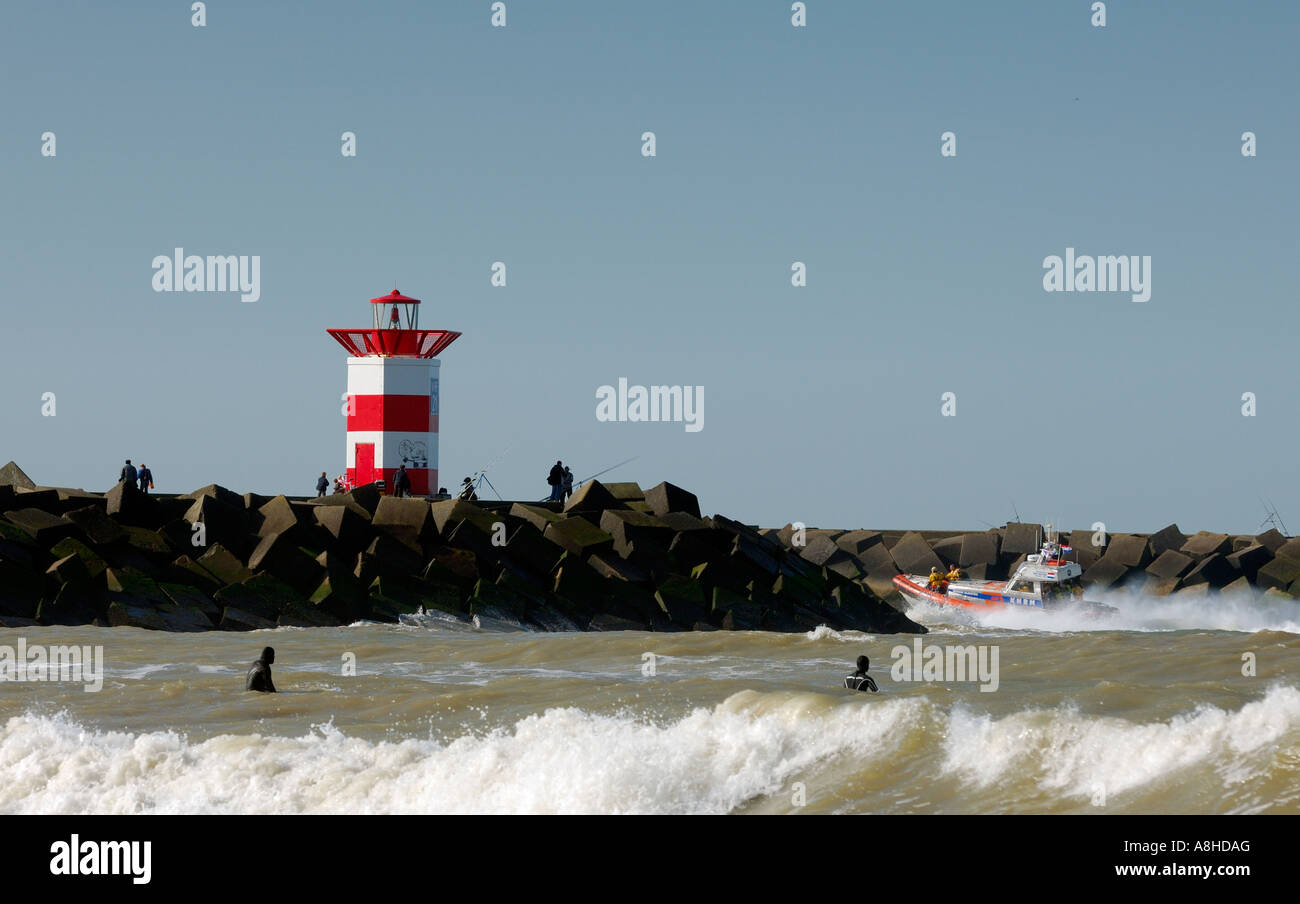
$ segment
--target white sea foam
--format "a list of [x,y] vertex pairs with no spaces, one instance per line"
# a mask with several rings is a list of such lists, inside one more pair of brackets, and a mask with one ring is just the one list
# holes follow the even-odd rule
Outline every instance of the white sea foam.
[[886,756],[925,704],[917,699],[845,703],[825,695],[742,692],[711,709],[698,709],[675,722],[659,725],[626,716],[593,715],[575,708],[557,708],[521,719],[510,728],[480,736],[464,735],[444,745],[431,740],[373,741],[348,736],[328,724],[297,738],[225,735],[194,743],[174,732],[127,733],[91,731],[65,718],[29,714],[9,719],[0,733],[0,812],[91,812],[384,813],[395,812],[634,812],[725,813],[761,795],[785,791],[794,780],[808,780],[822,762],[867,750]]
[[1082,716],[1072,707],[1020,711],[1001,718],[972,714],[960,708],[953,710],[944,744],[943,771],[981,790],[1012,782],[1088,801],[1100,794],[1109,801],[1130,792],[1186,782],[1188,770],[1211,771],[1225,785],[1268,772],[1273,754],[1283,746],[1300,752],[1300,689],[1278,686],[1233,712],[1206,705],[1163,722],[1137,724],[1115,717]]
[[225,735],[194,743],[175,731],[132,733],[91,730],[65,717],[30,713],[10,718],[0,731],[0,813],[197,813],[602,812],[726,813],[769,795],[788,796],[795,781],[808,783],[810,797],[860,770],[919,773],[956,783],[959,798],[968,792],[1011,801],[1033,792],[1075,807],[1104,788],[1112,802],[1198,771],[1198,783],[1223,787],[1260,780],[1277,755],[1294,757],[1300,749],[1300,689],[1278,687],[1233,712],[1207,706],[1162,722],[1141,723],[1080,713],[1068,707],[1023,710],[1000,718],[943,708],[923,698],[856,698],[849,702],[822,694],[741,692],[714,706],[659,725],[630,715],[597,715],[575,708],[553,708],[487,734],[466,734],[447,743],[426,739],[376,741],[349,736],[327,723],[300,737]]

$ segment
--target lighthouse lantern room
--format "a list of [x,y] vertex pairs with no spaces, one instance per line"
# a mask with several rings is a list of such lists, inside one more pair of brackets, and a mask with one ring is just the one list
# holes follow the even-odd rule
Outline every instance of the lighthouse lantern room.
[[419,300],[405,296],[395,289],[390,294],[370,299],[373,325],[367,329],[328,329],[328,333],[349,352],[347,392],[346,475],[350,485],[357,486],[380,480],[391,490],[396,469],[403,464],[411,482],[411,494],[430,495],[438,486],[439,361],[436,356],[462,335],[458,331],[418,329]]

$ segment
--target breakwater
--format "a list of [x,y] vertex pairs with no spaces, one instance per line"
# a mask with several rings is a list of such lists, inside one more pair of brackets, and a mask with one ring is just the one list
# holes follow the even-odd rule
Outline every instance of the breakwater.
[[[891,581],[895,574],[957,564],[972,578],[1004,579],[1038,543],[1041,526],[1021,523],[980,532],[762,529],[718,515],[702,517],[696,495],[667,482],[644,491],[637,483],[586,483],[566,504],[435,501],[385,496],[372,486],[315,500],[238,493],[214,484],[181,496],[145,495],[121,483],[106,493],[36,486],[13,463],[0,470],[0,625],[104,625],[175,631],[244,630],[282,626],[331,626],[364,621],[394,622],[417,613],[494,628],[557,631],[810,630],[820,625],[879,634],[927,631],[904,613]],[[1083,583],[1101,589],[1136,587],[1151,595],[1204,596],[1227,590],[1290,599],[1300,596],[1300,543],[1273,531],[1255,536],[1184,534],[1173,525],[1153,534],[1123,534],[1098,538],[1084,531],[1069,535],[1084,569]]]

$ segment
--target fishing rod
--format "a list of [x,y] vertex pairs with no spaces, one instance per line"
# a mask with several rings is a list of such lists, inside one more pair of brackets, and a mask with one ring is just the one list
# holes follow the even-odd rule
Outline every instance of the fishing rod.
[[[502,460],[508,453],[514,442],[513,438],[501,452],[491,461],[471,476],[469,485],[473,486],[475,494],[485,481],[498,497],[498,501],[504,501],[499,492],[487,477],[486,472]],[[459,492],[464,493],[464,485]]]
[[579,487],[591,480],[617,468],[636,460],[640,456],[634,456],[600,471],[581,481],[577,482],[575,486]]
[[[606,473],[631,462],[637,460],[640,456],[634,456],[602,470],[580,481],[575,481],[574,486],[575,491],[584,484]],[[541,499],[540,502],[551,501],[548,499]]]

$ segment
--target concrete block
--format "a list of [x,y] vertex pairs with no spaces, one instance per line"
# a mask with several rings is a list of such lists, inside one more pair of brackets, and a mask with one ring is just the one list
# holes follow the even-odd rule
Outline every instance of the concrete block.
[[218,583],[224,585],[242,582],[252,577],[254,572],[245,567],[243,563],[219,542],[210,546],[204,554],[197,560],[197,564],[211,574]]
[[221,617],[221,607],[215,604],[208,595],[193,587],[174,583],[160,583],[158,585],[161,591],[174,606],[182,609],[195,610],[203,614],[209,620],[208,628],[214,627]]
[[52,514],[37,508],[24,508],[10,511],[5,514],[5,519],[31,538],[41,547],[48,548],[66,537],[73,535],[77,530],[76,525],[65,517]]
[[431,504],[425,500],[412,498],[386,496],[381,499],[371,522],[375,531],[388,534],[416,548],[422,548],[426,544],[433,542],[441,535],[434,522]]
[[844,551],[855,557],[859,557],[871,546],[882,544],[883,536],[880,531],[862,530],[854,530],[839,535],[834,541]]
[[1176,524],[1170,524],[1149,536],[1148,540],[1153,557],[1158,557],[1168,550],[1179,551],[1188,539],[1180,530]]
[[45,573],[47,579],[53,582],[54,586],[71,585],[85,590],[89,589],[92,583],[92,578],[83,560],[75,554],[69,554],[56,561],[47,568]]
[[611,482],[604,484],[605,489],[616,499],[625,504],[636,501],[644,501],[645,493],[636,482]]
[[614,549],[620,556],[627,557],[630,546],[636,544],[643,550],[650,545],[657,545],[666,550],[671,543],[674,535],[673,529],[655,516],[629,510],[607,510],[600,516],[599,527],[614,538]]
[[1181,548],[1180,551],[1195,558],[1199,558],[1215,554],[1226,555],[1231,553],[1231,542],[1228,536],[1224,534],[1218,534],[1206,531],[1201,531],[1188,539]]
[[614,537],[582,518],[570,517],[560,521],[551,523],[546,528],[542,536],[576,556],[586,558],[592,555],[602,555],[613,552]]
[[650,583],[650,576],[639,568],[610,553],[609,557],[594,555],[589,559],[589,563],[598,574],[607,579],[627,581],[635,583]]
[[566,515],[581,513],[593,515],[598,522],[600,513],[609,510],[625,510],[624,504],[613,496],[599,481],[590,480],[575,491],[573,495],[564,503],[563,510]]
[[981,533],[970,533],[963,535],[961,547],[957,560],[959,567],[966,568],[978,564],[989,565],[998,563],[1001,549],[1001,537],[995,530]]
[[1273,528],[1256,536],[1256,540],[1271,552],[1275,554],[1277,550],[1287,542],[1287,538],[1282,535],[1277,529]]
[[108,605],[107,618],[110,627],[132,627],[151,630],[186,633],[211,630],[214,626],[212,620],[199,610],[173,605],[165,605],[157,607],[145,607],[114,601]]
[[[296,530],[300,524],[299,514],[283,494],[269,500],[257,509],[253,524],[254,528],[253,532],[259,537],[263,538],[276,533],[286,533]],[[427,503],[419,504],[427,510]]]
[[1200,560],[1190,572],[1183,576],[1182,581],[1184,587],[1188,587],[1203,583],[1207,583],[1216,588],[1223,586],[1233,579],[1235,573],[1231,566],[1223,555],[1214,553]]
[[1295,560],[1300,561],[1300,538],[1294,538],[1286,541],[1275,550],[1275,556],[1283,557]]
[[220,544],[237,556],[247,554],[249,549],[247,516],[243,509],[228,505],[219,497],[202,494],[186,509],[184,521],[191,525],[198,524],[203,524],[203,534],[208,546]]
[[1141,535],[1133,534],[1120,534],[1112,536],[1108,545],[1106,555],[1131,569],[1137,569],[1144,568],[1151,563],[1153,557],[1147,538]]
[[1272,560],[1273,554],[1261,543],[1252,543],[1251,545],[1236,551],[1226,557],[1228,563],[1236,574],[1243,576],[1250,582],[1254,582],[1260,568]]
[[0,561],[0,615],[24,618],[34,618],[43,593],[44,583],[40,572],[8,561]]
[[650,506],[655,515],[662,517],[671,512],[685,513],[700,518],[700,510],[698,500],[695,494],[667,482],[663,482],[645,492],[645,500]]
[[1159,580],[1181,577],[1189,572],[1195,565],[1195,560],[1188,556],[1171,549],[1167,549],[1145,569],[1146,573]]
[[1252,583],[1244,574],[1240,575],[1223,587],[1220,592],[1222,596],[1232,596],[1242,598],[1249,598],[1253,599],[1259,595],[1258,591]]
[[26,489],[35,489],[36,485],[31,479],[14,461],[10,461],[0,468],[0,486],[7,486]]
[[825,535],[814,537],[810,537],[807,545],[801,548],[796,548],[796,552],[805,560],[819,567],[824,566],[835,554],[843,552],[837,544]]
[[276,622],[259,615],[232,606],[228,606],[223,609],[223,614],[218,626],[221,630],[234,631],[247,631],[272,629],[278,626]]
[[1104,556],[1085,571],[1081,579],[1082,583],[1087,586],[1103,589],[1123,584],[1130,574],[1130,568],[1119,561],[1109,556]]
[[931,547],[934,552],[945,564],[950,565],[958,563],[964,543],[964,534],[941,539],[932,543]]
[[1040,551],[1043,533],[1041,524],[1012,522],[1006,525],[1002,532],[1001,553],[1005,555],[1034,554]]
[[118,523],[108,516],[104,508],[97,505],[91,505],[68,511],[63,517],[74,524],[92,543],[98,545],[111,543],[124,539],[127,534]]
[[918,532],[910,532],[901,538],[890,551],[895,562],[905,573],[928,574],[931,567],[938,568],[945,568],[943,561],[935,554],[930,546]]
[[157,500],[153,496],[140,492],[134,485],[119,483],[106,494],[106,513],[122,524],[155,529],[167,519],[162,518]]
[[1285,590],[1300,579],[1300,561],[1285,557],[1279,556],[1259,568],[1256,577],[1256,585],[1263,589],[1274,588],[1280,590]]
[[362,514],[358,514],[358,508],[346,506],[314,506],[313,515],[319,527],[326,531],[334,540],[330,547],[349,551],[354,553],[369,545],[371,536],[369,519]]

